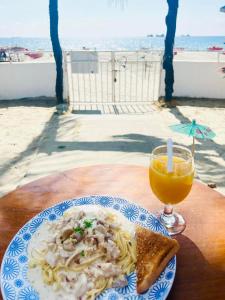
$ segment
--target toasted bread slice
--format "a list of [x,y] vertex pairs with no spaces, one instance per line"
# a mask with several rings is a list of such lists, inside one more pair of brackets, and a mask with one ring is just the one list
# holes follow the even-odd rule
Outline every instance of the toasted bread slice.
[[165,268],[167,264],[176,253],[179,249],[179,245],[177,241],[145,228],[139,226],[136,228],[137,254],[137,262],[136,266],[137,276],[137,293],[144,293],[154,282]]

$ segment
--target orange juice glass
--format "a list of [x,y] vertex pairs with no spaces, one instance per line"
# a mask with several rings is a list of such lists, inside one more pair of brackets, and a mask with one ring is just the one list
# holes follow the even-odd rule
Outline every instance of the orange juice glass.
[[150,166],[149,170],[149,174],[150,184],[153,192],[159,200],[165,204],[164,210],[157,214],[163,224],[168,230],[171,235],[177,234],[181,232],[185,229],[186,225],[184,218],[180,214],[173,212],[173,205],[178,203],[184,200],[189,193],[191,189],[193,181],[194,175],[194,163],[192,155],[190,150],[184,147],[178,146],[173,146],[172,170],[168,171],[168,166],[167,146],[161,146],[154,149],[151,156]]

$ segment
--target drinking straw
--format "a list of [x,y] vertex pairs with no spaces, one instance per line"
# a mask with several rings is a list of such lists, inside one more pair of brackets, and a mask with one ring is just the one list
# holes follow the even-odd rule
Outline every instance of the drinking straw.
[[171,138],[170,137],[167,141],[167,155],[168,159],[167,164],[167,169],[168,173],[172,173],[173,171],[173,142]]

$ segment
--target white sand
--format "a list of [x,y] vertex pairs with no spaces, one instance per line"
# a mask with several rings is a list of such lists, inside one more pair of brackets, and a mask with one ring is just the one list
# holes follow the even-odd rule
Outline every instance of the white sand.
[[[53,114],[55,108],[49,107],[27,106],[22,102],[23,106],[18,106],[19,101],[15,101],[14,107],[0,109],[0,191],[1,195],[19,186],[44,176],[80,166],[111,163],[130,164],[148,166],[149,162],[149,154],[154,147],[165,142],[167,138],[172,136],[175,143],[190,146],[192,139],[177,133],[172,133],[168,126],[182,121],[186,122],[196,118],[198,122],[209,126],[215,131],[217,135],[214,141],[197,141],[196,146],[196,164],[197,176],[206,183],[211,182],[216,182],[219,190],[225,194],[225,183],[224,179],[225,169],[224,118],[225,112],[225,102],[213,100],[209,101],[192,100],[174,108],[160,110],[155,106],[149,106],[148,110],[144,111],[138,115],[128,111],[121,115],[110,114],[96,115],[67,115],[59,117]],[[31,104],[33,100],[27,101]]]

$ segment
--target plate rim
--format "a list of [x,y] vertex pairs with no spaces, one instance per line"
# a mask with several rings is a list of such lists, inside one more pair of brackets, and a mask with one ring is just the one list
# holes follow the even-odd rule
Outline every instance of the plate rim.
[[[160,224],[162,225],[167,236],[170,237],[169,233],[158,218],[157,218],[155,214],[151,212],[146,208],[137,203],[119,195],[99,194],[91,194],[89,195],[84,195],[76,197],[65,199],[54,204],[42,210],[31,218],[21,227],[17,231],[13,236],[10,241],[5,251],[1,262],[0,275],[0,287],[3,300],[7,300],[3,287],[3,264],[5,260],[7,257],[6,255],[14,239],[24,227],[29,225],[28,224],[34,219],[38,218],[41,214],[47,210],[52,209],[58,205],[67,202],[77,201],[77,200],[85,198],[94,198],[98,197],[102,198],[103,197],[123,200],[129,204],[133,204],[138,207],[139,210],[141,208],[146,210],[148,214],[152,216],[159,221]],[[177,267],[177,258],[175,254],[173,257],[175,262],[174,267],[174,275],[172,279],[170,281],[171,283],[165,294],[164,293],[165,298],[162,300],[166,300],[173,286],[176,275]],[[99,204],[82,204],[78,206],[90,205],[94,205],[99,206],[104,208],[104,206]],[[44,222],[45,221],[49,221],[48,220],[43,217]],[[133,222],[129,220],[131,222],[135,224],[137,222]],[[111,209],[115,210],[112,206]],[[120,213],[123,215],[122,211]],[[26,242],[29,243],[30,241]],[[60,215],[59,218],[61,217]]]

